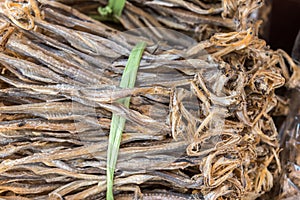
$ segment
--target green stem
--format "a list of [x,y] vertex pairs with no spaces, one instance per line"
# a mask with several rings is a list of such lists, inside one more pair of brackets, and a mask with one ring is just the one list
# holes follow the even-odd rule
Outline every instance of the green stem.
[[[114,173],[117,160],[123,130],[125,126],[126,119],[117,115],[113,113],[110,130],[108,147],[107,154],[107,187],[106,200],[113,200],[113,185]],[[120,88],[133,88],[135,84],[138,69],[143,52],[145,48],[146,44],[145,42],[139,42],[134,48],[131,52],[128,61],[124,70],[120,84]],[[117,102],[124,105],[125,107],[129,108],[130,101],[130,97],[129,97],[118,100]]]
[[101,19],[109,20],[107,19],[109,18],[118,19],[121,15],[125,5],[126,1],[127,0],[109,0],[108,5],[104,7],[98,7],[98,12],[101,16],[100,20]]

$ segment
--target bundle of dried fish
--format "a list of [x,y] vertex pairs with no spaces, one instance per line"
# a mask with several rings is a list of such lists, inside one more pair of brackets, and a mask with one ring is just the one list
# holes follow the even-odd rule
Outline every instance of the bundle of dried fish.
[[[299,170],[300,160],[299,136],[300,130],[299,131],[300,122],[300,107],[299,102],[296,101],[291,104],[291,111],[287,118],[287,119],[281,131],[282,137],[282,146],[284,147],[282,159],[284,166],[284,172],[282,175],[281,183],[277,186],[280,187],[280,194],[278,199],[284,199],[290,197],[294,197],[300,194],[299,188],[300,184]],[[295,90],[293,94],[293,99],[300,99],[300,92]]]
[[[300,99],[300,84],[298,84],[298,87],[291,91],[290,105],[290,112],[289,112],[286,120],[281,128],[280,132],[281,140],[281,145],[283,149],[282,153],[283,155],[281,160],[284,167],[280,183],[276,185],[279,190],[279,195],[278,199],[286,199],[299,198],[300,192],[300,178],[299,174],[300,158],[299,133],[300,135],[300,103],[296,100]],[[300,31],[295,41],[294,47],[292,52],[292,56],[296,62],[300,62],[300,56],[299,52],[300,44]]]
[[[160,39],[164,37],[164,33],[154,27],[164,27],[182,31],[191,35],[200,41],[210,38],[213,34],[220,32],[228,32],[238,30],[246,30],[250,20],[249,15],[256,9],[263,5],[262,1],[254,0],[238,0],[207,1],[201,0],[202,1],[191,0],[187,1],[183,0],[131,0],[126,2],[122,15],[119,19],[124,28],[130,30],[142,27],[147,27],[151,28],[143,34],[147,34],[153,38],[156,38]],[[97,8],[100,6],[104,7],[108,2],[104,0],[97,1],[67,0],[57,0],[66,3],[83,12],[91,16],[101,19],[97,13]]]
[[[1,84],[0,131],[1,129],[0,197],[4,199],[103,199],[106,188],[106,152],[112,112],[127,119],[115,174],[115,193],[119,199],[132,198],[126,194],[134,192],[136,197],[144,195],[145,199],[169,197],[173,199],[201,198],[208,199],[253,199],[270,190],[281,169],[278,155],[279,151],[277,132],[270,113],[277,104],[277,100],[274,90],[286,84],[292,86],[300,82],[296,66],[284,52],[271,50],[266,47],[265,42],[257,38],[255,26],[245,31],[215,34],[211,39],[196,44],[183,35],[175,46],[173,37],[163,39],[173,41],[172,45],[167,42],[156,43],[148,38],[120,32],[97,21],[93,20],[72,8],[54,1],[38,0],[39,11],[31,4],[33,0],[16,2],[8,0],[0,5],[1,38],[2,50],[0,54],[2,72],[0,76]],[[118,86],[125,65],[130,52],[137,40],[144,40],[147,44],[138,72],[136,87],[132,89],[123,89]],[[129,109],[119,104],[117,100],[132,95]],[[15,7],[24,9],[25,15],[21,15],[18,10],[9,11],[8,3],[19,4]],[[294,74],[290,76],[288,66],[292,68]],[[172,190],[172,193],[165,194],[165,190]],[[12,17],[19,22],[14,24]]]

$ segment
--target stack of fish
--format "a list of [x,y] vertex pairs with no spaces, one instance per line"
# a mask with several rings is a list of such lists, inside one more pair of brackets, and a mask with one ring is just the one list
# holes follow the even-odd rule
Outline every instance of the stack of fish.
[[[274,91],[285,84],[291,87],[299,84],[299,69],[285,52],[269,50],[264,41],[257,37],[257,26],[241,20],[235,31],[214,34],[210,39],[197,42],[181,33],[161,28],[136,30],[132,32],[122,32],[93,19],[71,7],[56,1],[34,0],[16,2],[8,0],[1,4],[0,15],[1,28],[0,123],[1,144],[0,155],[0,198],[5,199],[23,200],[32,199],[105,199],[106,181],[106,159],[112,112],[127,119],[123,135],[115,173],[114,189],[117,200],[144,196],[144,199],[187,199],[191,198],[218,199],[255,199],[271,189],[281,170],[277,132],[271,114],[277,107],[278,99]],[[120,88],[119,83],[130,52],[137,41],[144,41],[147,45],[139,66],[136,85],[133,89]],[[227,9],[207,9],[207,13],[221,13],[231,15],[235,5],[225,4]],[[130,108],[125,107],[116,100],[131,96]],[[149,30],[163,34],[163,40],[143,34]],[[157,15],[170,10],[170,6],[182,1],[169,1]],[[238,13],[245,19],[247,11],[248,7],[240,7]],[[161,5],[154,2],[150,3],[140,1],[154,8]],[[225,25],[230,22],[218,18]],[[151,16],[159,21],[159,16]]]

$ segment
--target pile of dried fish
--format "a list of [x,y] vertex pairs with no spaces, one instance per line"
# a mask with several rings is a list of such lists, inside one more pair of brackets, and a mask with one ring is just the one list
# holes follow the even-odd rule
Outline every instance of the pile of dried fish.
[[[0,152],[0,198],[17,200],[36,199],[103,199],[106,186],[106,152],[112,112],[127,119],[115,174],[115,193],[119,199],[131,199],[125,195],[134,192],[137,198],[144,193],[145,199],[169,197],[173,199],[203,198],[208,199],[254,199],[270,190],[281,169],[278,156],[279,148],[276,129],[270,113],[277,104],[277,98],[273,90],[286,84],[292,86],[299,84],[299,71],[291,59],[282,51],[273,51],[268,48],[263,40],[258,39],[255,26],[243,31],[216,34],[208,40],[196,43],[181,35],[181,40],[174,46],[174,38],[167,36],[175,34],[162,29],[166,37],[164,42],[157,42],[147,38],[128,33],[122,33],[100,22],[93,20],[74,9],[58,2],[42,0],[14,1],[8,0],[0,4],[1,40],[1,59],[0,91],[1,95],[0,120],[1,147]],[[129,53],[138,40],[143,40],[148,44],[142,58],[137,77],[136,87],[132,89],[122,89],[118,87]],[[129,110],[115,101],[116,99],[132,96]],[[288,67],[295,71],[291,77]]]
[[[291,199],[299,199],[300,195],[300,178],[299,174],[300,168],[299,169],[300,163],[300,126],[300,102],[298,101],[300,98],[300,83],[297,87],[290,91],[289,90],[290,95],[289,110],[287,117],[284,123],[280,129],[280,140],[281,146],[283,150],[281,154],[281,159],[283,167],[283,171],[280,182],[273,187],[277,187],[279,191],[278,199],[282,199],[286,200]],[[292,53],[292,56],[295,61],[299,63],[300,59],[300,31],[296,38]]]
[[[300,147],[299,142],[300,138],[299,137],[300,131],[299,126],[300,128],[300,106],[299,101],[293,101],[290,106],[291,107],[291,111],[288,116],[286,121],[282,127],[281,131],[282,139],[281,143],[283,147],[283,151],[282,162],[284,166],[284,170],[282,176],[279,187],[280,187],[280,194],[278,199],[282,199],[294,197],[296,199],[298,199],[300,194],[299,188],[300,184],[299,170],[300,162]],[[300,92],[296,90],[292,94],[293,99],[300,99]]]
[[[256,9],[262,6],[264,4],[259,0],[219,0],[221,1],[215,0],[210,1],[202,0],[136,0],[127,1],[122,15],[119,20],[125,29],[130,30],[142,27],[149,27],[150,29],[144,33],[154,38],[156,37],[160,39],[164,37],[162,33],[154,27],[164,27],[183,32],[192,36],[199,41],[209,39],[214,34],[220,32],[227,32],[244,29],[244,31],[251,20],[250,14]],[[104,7],[108,2],[105,0],[90,0],[86,1],[80,0],[57,0],[70,5],[88,15],[97,17],[97,8],[100,6]]]

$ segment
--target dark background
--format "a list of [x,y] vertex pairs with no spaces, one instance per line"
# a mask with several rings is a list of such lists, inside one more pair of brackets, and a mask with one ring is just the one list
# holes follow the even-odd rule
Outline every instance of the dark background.
[[279,48],[284,50],[291,55],[292,49],[297,35],[300,29],[300,0],[271,0],[272,6],[272,10],[270,16],[270,23],[269,28],[268,37],[265,38],[267,42],[271,47],[271,48],[275,50]]

